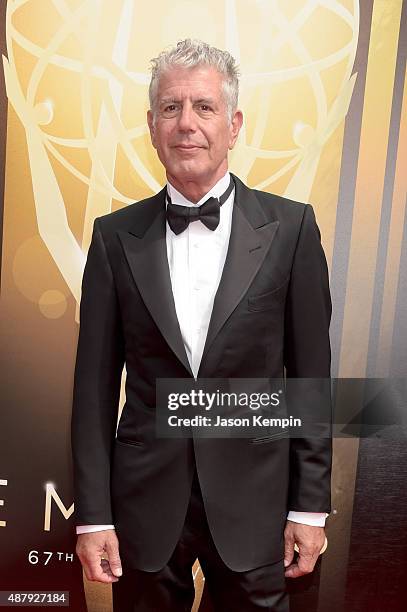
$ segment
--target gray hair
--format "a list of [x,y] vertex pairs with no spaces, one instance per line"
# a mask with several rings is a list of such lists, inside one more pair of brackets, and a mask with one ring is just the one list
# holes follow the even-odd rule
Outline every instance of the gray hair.
[[151,59],[151,70],[152,74],[149,89],[149,95],[150,107],[154,116],[156,111],[156,101],[159,79],[166,70],[176,67],[192,68],[203,65],[210,67],[214,67],[223,77],[223,88],[229,121],[230,123],[238,106],[239,83],[239,71],[235,60],[229,52],[219,49],[199,40],[191,39],[185,39],[178,42],[177,46],[161,52],[158,57]]

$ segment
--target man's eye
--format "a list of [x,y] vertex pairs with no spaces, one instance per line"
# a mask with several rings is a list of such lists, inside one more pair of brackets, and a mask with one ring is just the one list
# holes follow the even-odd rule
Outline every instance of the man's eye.
[[176,105],[173,104],[166,106],[164,109],[165,112],[174,112],[176,109]]
[[209,106],[210,105],[202,104],[201,103],[200,108],[201,110],[206,112],[211,110]]

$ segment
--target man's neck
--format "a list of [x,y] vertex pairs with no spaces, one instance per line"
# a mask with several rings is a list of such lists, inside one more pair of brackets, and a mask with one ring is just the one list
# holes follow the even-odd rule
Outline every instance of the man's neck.
[[219,180],[223,178],[227,171],[227,167],[224,168],[209,179],[205,181],[187,180],[181,181],[167,173],[167,179],[170,184],[189,201],[193,203],[199,202],[216,184]]

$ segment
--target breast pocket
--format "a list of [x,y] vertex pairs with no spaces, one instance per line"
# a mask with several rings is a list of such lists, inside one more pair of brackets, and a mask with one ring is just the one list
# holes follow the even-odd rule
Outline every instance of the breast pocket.
[[248,310],[254,312],[266,310],[270,309],[284,302],[287,290],[289,280],[289,276],[279,287],[275,288],[268,292],[257,295],[253,295],[248,298]]
[[249,443],[252,444],[266,444],[275,440],[277,440],[283,438],[288,438],[289,436],[289,432],[282,430],[283,431],[278,431],[271,434],[249,439]]

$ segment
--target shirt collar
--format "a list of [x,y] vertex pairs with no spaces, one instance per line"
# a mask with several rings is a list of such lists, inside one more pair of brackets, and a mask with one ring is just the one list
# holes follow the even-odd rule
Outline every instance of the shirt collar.
[[[199,206],[210,197],[218,198],[225,192],[229,185],[230,179],[230,174],[228,170],[223,177],[212,187],[210,191],[203,196],[196,204],[188,200],[167,181],[167,189],[172,202],[173,203],[178,205],[187,206]],[[166,201],[166,207],[167,205],[167,199]]]

